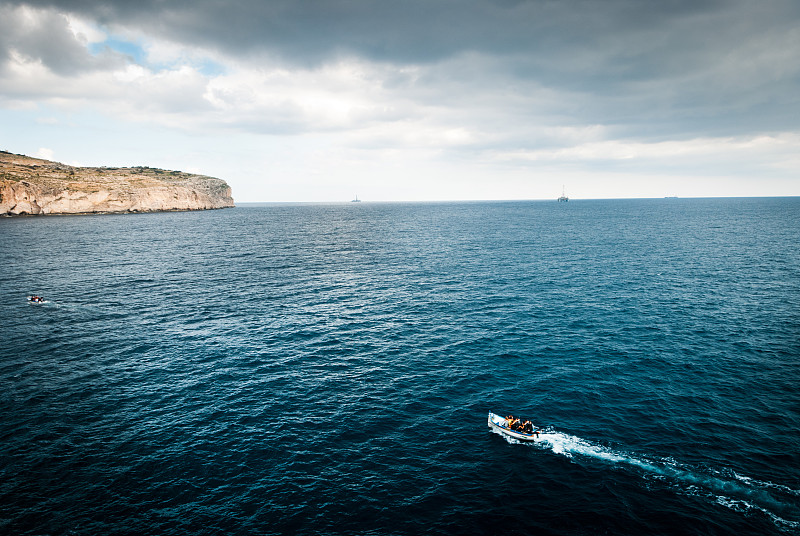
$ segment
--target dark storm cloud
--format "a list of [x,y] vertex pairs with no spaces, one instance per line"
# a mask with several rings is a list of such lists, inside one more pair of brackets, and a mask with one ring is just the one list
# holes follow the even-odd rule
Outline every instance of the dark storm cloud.
[[[618,55],[620,62],[614,75],[646,73],[646,67],[668,66],[674,55],[682,59],[687,51],[714,44],[718,37],[724,41],[796,22],[800,8],[796,2],[721,2],[705,0],[644,2],[637,0],[510,1],[498,0],[412,0],[392,2],[356,0],[255,0],[220,2],[215,0],[139,1],[33,0],[27,3],[74,13],[105,23],[135,26],[147,33],[239,54],[269,51],[295,61],[321,62],[335,54],[354,54],[375,60],[410,63],[433,61],[467,50],[496,54],[527,54],[568,64],[572,54],[605,51]],[[675,51],[655,50],[664,45],[674,47]]]
[[[656,138],[666,132],[683,132],[683,136],[722,135],[755,128],[764,130],[796,127],[800,74],[800,2],[793,0],[744,1],[688,0],[643,1],[639,0],[417,0],[395,1],[338,0],[244,0],[230,3],[216,0],[105,0],[31,0],[28,5],[53,8],[56,12],[73,13],[111,27],[121,26],[187,46],[216,51],[257,65],[262,57],[296,67],[315,67],[346,56],[397,65],[427,66],[426,76],[415,82],[417,88],[426,83],[443,100],[451,101],[454,92],[475,92],[506,87],[518,97],[532,86],[568,93],[575,100],[554,111],[583,124],[597,123],[642,126]],[[78,49],[30,36],[30,47],[41,41],[41,55],[54,70],[70,68],[84,59]],[[477,59],[473,66],[451,60],[471,55]]]
[[428,63],[468,51],[518,59],[514,76],[535,77],[545,83],[601,91],[614,91],[620,84],[671,77],[709,67],[749,40],[795,32],[800,18],[800,2],[789,0],[746,1],[672,0],[645,2],[638,0],[583,0],[561,1],[537,0],[412,0],[391,2],[358,0],[245,0],[234,2],[211,0],[117,0],[100,2],[85,0],[31,0],[30,4],[76,13],[101,22],[135,27],[143,32],[182,43],[216,49],[232,55],[251,56],[268,53],[291,63],[317,64],[338,55],[354,55],[372,60],[400,63]]
[[97,55],[90,54],[82,43],[78,42],[68,26],[68,22],[63,14],[51,11],[44,11],[33,17],[23,11],[0,4],[0,43],[0,69],[13,53],[20,55],[22,59],[38,61],[55,73],[63,75],[74,74],[86,71],[111,68],[127,61],[122,56],[109,50]]

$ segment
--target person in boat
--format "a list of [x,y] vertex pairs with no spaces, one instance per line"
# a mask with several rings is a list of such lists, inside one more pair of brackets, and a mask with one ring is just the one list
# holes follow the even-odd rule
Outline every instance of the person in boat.
[[524,433],[531,434],[533,433],[533,427],[532,423],[528,420],[526,420],[522,426],[522,430]]
[[536,428],[535,429],[533,425],[530,421],[526,421],[524,425],[524,429],[525,433],[531,434],[538,438],[539,436],[540,430]]
[[515,417],[514,419],[513,415],[508,415],[506,418],[506,425],[509,429],[513,429],[513,424],[515,421]]

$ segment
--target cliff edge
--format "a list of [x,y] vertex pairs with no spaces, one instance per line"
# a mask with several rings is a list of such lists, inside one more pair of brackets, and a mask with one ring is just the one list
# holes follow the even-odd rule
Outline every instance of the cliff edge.
[[234,207],[231,189],[225,181],[212,177],[145,167],[120,168],[102,167],[74,167],[55,162],[0,151],[0,215],[24,215],[110,213],[197,210]]

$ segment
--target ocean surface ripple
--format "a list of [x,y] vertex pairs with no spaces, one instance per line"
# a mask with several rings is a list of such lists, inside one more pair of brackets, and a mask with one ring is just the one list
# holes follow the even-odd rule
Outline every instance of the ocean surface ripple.
[[[208,212],[0,219],[2,324],[0,342],[0,534],[800,534],[800,247],[800,198],[390,204],[275,204]],[[545,443],[523,444],[488,431],[487,412],[526,416],[547,429]],[[33,293],[48,299],[40,305],[25,301]]]

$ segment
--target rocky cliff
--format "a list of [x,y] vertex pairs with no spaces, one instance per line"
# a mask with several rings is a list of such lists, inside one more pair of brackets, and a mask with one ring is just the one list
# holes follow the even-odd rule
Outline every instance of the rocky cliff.
[[118,168],[103,167],[97,168],[69,166],[55,162],[0,151],[0,215],[16,215],[112,213],[218,209],[234,206],[230,187],[223,180],[206,176],[144,167]]

